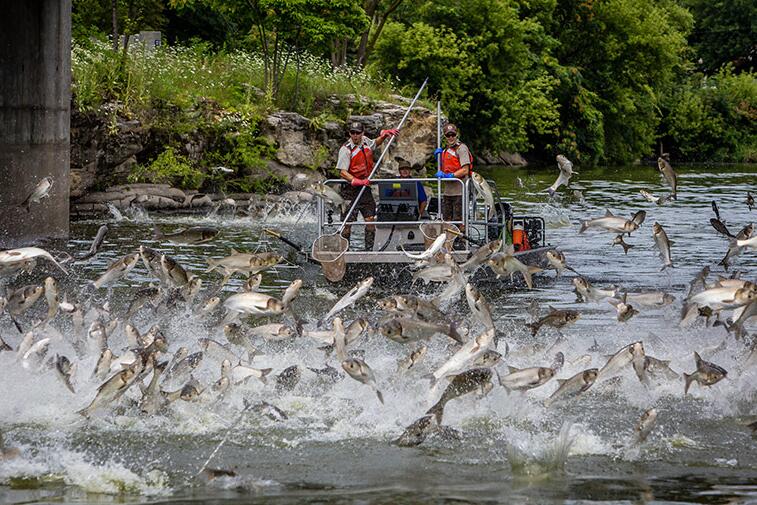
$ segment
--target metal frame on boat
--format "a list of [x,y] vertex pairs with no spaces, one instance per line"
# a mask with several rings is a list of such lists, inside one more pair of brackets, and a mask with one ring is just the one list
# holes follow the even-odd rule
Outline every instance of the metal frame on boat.
[[[489,206],[475,195],[470,178],[464,181],[457,179],[414,178],[389,178],[385,179],[371,179],[372,186],[379,188],[377,220],[369,223],[362,220],[346,222],[352,227],[353,243],[364,234],[356,235],[355,230],[363,231],[366,225],[376,225],[376,236],[372,250],[355,250],[351,248],[344,253],[345,263],[377,264],[408,263],[415,261],[402,251],[417,252],[425,250],[434,237],[428,237],[424,232],[430,225],[437,224],[453,225],[458,229],[462,224],[465,228],[451,253],[456,262],[464,262],[483,244],[501,237],[504,230],[507,243],[512,243],[512,228],[522,228],[532,246],[528,250],[516,251],[514,255],[521,261],[529,265],[543,266],[546,262],[545,252],[554,248],[546,242],[544,219],[538,216],[513,215],[510,204],[498,195],[495,183],[490,181],[495,203],[494,215],[488,220]],[[433,187],[437,196],[441,195],[442,183],[459,183],[462,187],[463,219],[459,221],[445,220],[438,197],[429,197],[429,216],[425,219],[419,215],[416,197],[410,192],[410,199],[398,201],[383,194],[393,188],[400,189],[416,183],[424,184],[424,188]],[[339,211],[319,197],[317,204],[317,223],[319,236],[336,233],[341,224]],[[347,183],[342,178],[324,181],[338,191],[340,186]]]

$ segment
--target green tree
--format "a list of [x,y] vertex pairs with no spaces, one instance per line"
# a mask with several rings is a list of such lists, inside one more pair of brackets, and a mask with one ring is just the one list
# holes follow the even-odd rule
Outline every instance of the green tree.
[[673,90],[665,105],[664,119],[661,126],[663,146],[676,158],[697,161],[734,161],[757,162],[757,74],[745,72],[734,76],[731,67],[725,67],[713,76],[695,74]]
[[704,72],[713,73],[723,65],[730,62],[737,71],[745,70],[750,71],[754,69],[754,60],[757,56],[757,4],[752,0],[732,0],[722,1],[702,0],[682,0],[683,5],[689,9],[694,17],[695,25],[689,39],[694,51],[694,58]]
[[249,41],[262,52],[264,62],[265,92],[274,97],[278,94],[281,81],[293,59],[298,61],[302,51],[306,50],[318,54],[324,54],[331,50],[333,40],[345,37],[354,37],[368,26],[369,21],[362,9],[355,9],[353,0],[172,0],[174,6],[182,7],[197,4],[205,4],[225,17],[234,20],[247,35]]
[[[72,0],[72,36],[81,42],[94,35],[104,37],[115,32],[127,35],[143,30],[163,30],[167,20],[165,15],[166,7],[164,0]],[[112,10],[115,6],[115,27],[113,21]]]
[[380,74],[389,74],[412,87],[428,76],[430,93],[439,95],[451,119],[461,127],[468,142],[480,148],[523,150],[530,147],[530,135],[537,133],[545,133],[554,129],[558,117],[557,104],[551,97],[555,80],[546,71],[541,61],[549,55],[543,52],[552,43],[535,19],[520,17],[516,3],[504,0],[454,0],[445,3],[427,2],[407,7],[403,12],[404,23],[389,23],[377,43],[371,67]]
[[592,163],[612,161],[629,162],[649,153],[654,143],[661,114],[660,107],[661,99],[674,84],[676,76],[686,69],[686,35],[691,26],[691,17],[686,10],[673,3],[650,0],[561,0],[554,13],[552,29],[560,44],[555,52],[560,68],[555,69],[561,84],[558,88],[561,107],[561,128],[557,141],[559,148]]

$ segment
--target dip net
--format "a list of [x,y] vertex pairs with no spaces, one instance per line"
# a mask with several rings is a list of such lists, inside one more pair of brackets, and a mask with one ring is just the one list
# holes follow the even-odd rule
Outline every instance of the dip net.
[[420,225],[420,230],[424,238],[424,246],[428,249],[439,235],[446,232],[448,237],[444,244],[444,248],[451,252],[455,238],[461,234],[458,227],[456,225],[447,223],[443,221],[437,221],[435,222],[427,222]]
[[345,253],[348,249],[350,242],[338,233],[337,234],[323,235],[317,238],[313,243],[311,253],[312,258],[320,263],[325,277],[331,282],[340,282],[346,273],[346,262]]

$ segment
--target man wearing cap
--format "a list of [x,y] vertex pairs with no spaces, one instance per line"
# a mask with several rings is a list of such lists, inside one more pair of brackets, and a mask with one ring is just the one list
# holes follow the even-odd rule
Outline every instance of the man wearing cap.
[[[472,157],[467,146],[460,141],[457,136],[457,127],[449,122],[443,129],[447,146],[444,150],[440,148],[435,151],[436,156],[441,156],[441,165],[436,174],[436,178],[447,179],[457,178],[464,181],[469,175],[472,164]],[[444,219],[455,221],[463,221],[462,197],[463,185],[455,183],[444,183],[442,189],[443,197],[441,206]],[[465,231],[463,225],[458,225],[461,231]]]
[[[361,122],[354,122],[349,125],[349,139],[339,150],[337,162],[337,168],[340,172],[340,176],[350,184],[342,186],[341,195],[348,202],[347,207],[343,212],[342,219],[344,220],[350,207],[362,188],[370,185],[369,177],[374,167],[373,152],[387,137],[398,135],[398,129],[382,130],[379,137],[374,140],[364,137],[364,128]],[[371,190],[367,187],[363,192],[354,212],[349,216],[349,221],[354,221],[359,211],[365,221],[374,222],[376,205]],[[375,226],[365,226],[365,250],[372,250],[375,238]],[[348,225],[343,228],[342,235],[349,240],[352,228]]]

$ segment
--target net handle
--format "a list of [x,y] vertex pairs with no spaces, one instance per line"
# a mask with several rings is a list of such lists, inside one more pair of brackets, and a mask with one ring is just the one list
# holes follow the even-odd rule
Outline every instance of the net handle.
[[[367,186],[362,186],[356,198],[354,199],[350,208],[336,233],[341,234],[362,196]],[[420,95],[428,82],[428,78],[427,76],[413,99],[398,125],[396,129],[400,130]],[[395,137],[391,135],[379,158],[368,177],[367,180],[371,179],[383,160]]]

